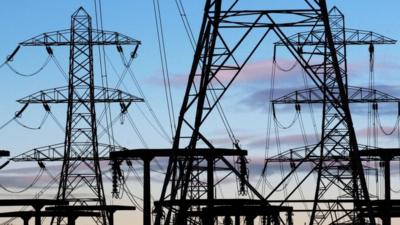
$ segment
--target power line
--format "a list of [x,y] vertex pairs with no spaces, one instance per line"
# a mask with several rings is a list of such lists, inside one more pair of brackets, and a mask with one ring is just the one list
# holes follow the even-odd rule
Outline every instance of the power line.
[[43,64],[35,71],[31,73],[23,73],[19,71],[15,68],[8,62],[6,64],[10,70],[11,70],[17,75],[25,77],[30,77],[34,76],[38,74],[47,66],[51,59],[51,55],[49,55]]
[[168,65],[166,49],[165,44],[165,39],[163,29],[162,18],[160,8],[159,0],[153,0],[153,7],[157,33],[157,37],[159,48],[160,59],[161,61],[163,79],[165,91],[165,96],[167,104],[169,120],[170,120],[171,137],[173,137],[176,130],[176,125],[174,113],[174,109],[172,96],[170,79]]

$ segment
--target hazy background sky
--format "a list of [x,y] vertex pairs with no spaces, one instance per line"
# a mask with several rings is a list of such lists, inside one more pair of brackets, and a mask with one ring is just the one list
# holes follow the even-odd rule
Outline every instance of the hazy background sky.
[[[266,116],[272,53],[272,42],[278,40],[274,36],[258,52],[222,102],[236,135],[241,141],[242,147],[248,150],[254,164],[252,173],[256,178],[264,161],[265,145]],[[143,42],[133,65],[133,70],[154,110],[167,131],[169,126],[163,87],[152,1],[134,0],[102,0],[104,29],[120,32]],[[44,32],[69,28],[70,16],[79,6],[83,6],[94,17],[94,1],[84,0],[15,0],[2,2],[0,9],[0,25],[1,31],[0,62],[15,49],[17,43]],[[174,108],[177,116],[180,106],[192,60],[193,51],[186,35],[174,0],[160,0],[161,5],[169,70],[171,76]],[[346,15],[346,25],[350,28],[374,31],[395,39],[400,39],[399,29],[400,25],[400,2],[395,0],[376,1],[372,0],[333,0],[328,2],[330,8],[335,5]],[[10,119],[22,106],[14,101],[39,90],[66,85],[66,81],[51,61],[48,66],[39,74],[28,78],[17,76],[6,67],[0,68],[0,125]],[[24,129],[15,122],[0,130],[0,148],[11,150],[11,155],[16,155],[36,147],[63,142],[64,134],[50,117],[40,130]],[[376,46],[376,86],[400,98],[398,73],[400,50],[398,44],[393,46]],[[349,78],[354,85],[368,86],[368,46],[349,48]],[[19,71],[29,73],[39,68],[46,59],[46,49],[26,47],[20,50],[12,63]],[[17,163],[0,175],[0,182],[17,189],[29,184],[36,171],[20,168],[33,166],[30,164]],[[153,130],[134,106],[130,112],[148,145],[152,147],[169,147],[170,143]],[[128,148],[144,147],[133,130],[126,121],[117,120],[115,135],[120,145]],[[277,74],[276,97],[300,88],[296,80],[301,72],[298,68],[291,72]],[[196,37],[202,17],[203,1],[182,0],[192,27]],[[39,106],[29,106],[21,119],[24,124],[34,127],[40,123],[44,113],[43,107]],[[209,130],[210,139],[216,144],[230,144],[220,122],[216,122]],[[356,128],[360,134],[360,140],[365,142],[366,107],[355,107],[355,119],[360,121]],[[301,146],[302,141],[299,135],[299,126],[282,134],[281,139],[289,146]],[[396,119],[398,105],[389,105],[383,117],[388,129]],[[110,47],[106,48],[117,72],[121,72],[123,68],[115,49]],[[67,71],[68,49],[53,48],[56,55]],[[64,126],[66,105],[51,106],[54,113]],[[284,108],[278,117],[287,125],[293,116],[294,108]],[[285,53],[277,60],[284,66],[291,66],[293,59]],[[134,94],[138,93],[129,77],[127,77],[123,88]],[[397,144],[396,137],[383,137],[381,144],[387,146]],[[110,82],[113,86],[118,79],[111,65],[108,65]],[[254,7],[260,2],[268,5],[268,1],[248,1]],[[308,125],[307,132],[312,137],[313,127]],[[10,180],[15,175],[21,176],[20,180]],[[158,189],[157,184],[153,196],[157,198]],[[137,211],[134,218],[140,220],[140,215]],[[155,176],[156,181],[162,180],[162,176]],[[125,54],[129,54],[130,49],[125,47]],[[114,112],[118,113],[118,107],[113,107]],[[56,175],[58,167],[54,167],[53,171]],[[11,197],[4,192],[2,196]],[[136,194],[141,196],[141,190]]]

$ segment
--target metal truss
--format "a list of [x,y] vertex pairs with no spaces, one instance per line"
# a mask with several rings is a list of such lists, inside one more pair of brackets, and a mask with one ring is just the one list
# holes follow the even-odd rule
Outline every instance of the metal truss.
[[[267,166],[271,163],[278,163],[285,162],[283,163],[291,162],[293,168],[296,164],[294,163],[299,163],[310,162],[317,165],[320,158],[320,155],[318,151],[318,146],[314,145],[308,145],[310,146],[306,146],[290,149],[285,151],[278,155],[272,156],[266,159],[266,162],[264,166],[264,173],[267,168]],[[350,157],[344,156],[328,156],[323,159],[327,161],[338,160],[343,160],[348,161]],[[360,145],[359,147],[360,151],[362,149]],[[312,171],[315,172],[315,169]],[[362,146],[365,147],[366,149],[366,146]]]
[[[321,142],[318,146],[322,149],[330,148],[320,152],[320,159],[330,154],[336,146],[347,146],[342,149],[341,153],[352,157],[344,176],[345,183],[340,183],[340,190],[346,191],[352,200],[354,209],[348,212],[337,221],[333,219],[332,223],[339,223],[351,219],[365,221],[364,217],[359,216],[361,212],[367,211],[371,213],[371,205],[362,206],[361,201],[370,202],[363,169],[358,156],[359,150],[350,112],[346,91],[347,82],[346,78],[346,64],[343,44],[339,45],[334,43],[343,43],[344,38],[340,35],[342,41],[338,41],[334,31],[339,21],[329,18],[325,0],[304,2],[304,8],[294,9],[286,9],[263,10],[239,9],[239,0],[234,1],[208,0],[205,5],[205,11],[195,54],[179,118],[176,135],[173,145],[173,150],[185,149],[191,152],[199,146],[205,146],[213,150],[213,145],[202,132],[206,120],[248,61],[270,32],[275,34],[287,48],[314,83],[324,95],[325,108],[336,115],[326,128]],[[188,157],[184,160],[171,156],[160,200],[156,209],[157,214],[155,224],[166,224],[200,224],[199,220],[188,215],[192,212],[196,212],[204,207],[212,211],[213,203],[217,198],[214,191],[215,185],[213,181],[214,165],[204,164],[200,167],[201,163],[207,161],[203,158]],[[319,30],[324,30],[319,38],[320,45],[309,48],[300,48],[290,42],[288,34],[292,28],[306,30],[309,34]],[[318,224],[327,223],[326,218],[322,220],[314,216],[309,224]],[[198,199],[206,199],[206,206],[190,204]],[[258,38],[251,39],[252,45],[248,43],[249,36],[253,35],[258,30]],[[314,212],[322,208],[316,197]],[[341,129],[340,137],[332,139],[332,134]],[[277,190],[290,177],[291,173],[274,189]],[[370,224],[375,224],[375,218],[369,214],[368,219]],[[235,31],[234,38],[224,33]],[[264,199],[267,204],[273,192]],[[246,50],[239,49],[247,41]],[[215,224],[211,218],[205,224]],[[207,168],[206,175],[201,176],[205,171],[198,168]],[[259,197],[259,193],[252,189],[252,193]],[[334,139],[336,144],[327,143]]]
[[[346,39],[344,41],[346,45],[358,45],[381,44],[396,44],[397,41],[383,35],[370,31],[349,28],[343,27],[338,26],[336,30],[334,26],[331,30],[335,31],[333,35],[334,43],[335,45],[339,44],[343,44],[343,40],[341,40],[341,36],[345,35]],[[275,43],[276,46],[286,46],[288,42],[296,46],[310,46],[323,45],[320,40],[321,35],[323,35],[325,31],[322,29],[317,30],[313,30],[312,32],[300,32],[295,34],[288,37],[288,40],[280,41]],[[337,7],[333,7],[330,11],[332,20],[333,19],[332,14],[338,12],[340,16],[340,11]],[[339,18],[339,22],[340,22],[340,17]]]
[[[79,95],[75,94],[72,99],[69,99],[68,92],[70,87],[60,87],[44,90],[42,90],[18,100],[16,102],[23,104],[52,104],[67,103],[71,101],[75,103],[89,102],[91,99],[85,99],[79,98]],[[143,102],[144,100],[133,95],[117,89],[101,87],[97,87],[93,87],[94,91],[94,99],[96,103],[125,103],[127,104],[135,102]],[[74,88],[74,93],[79,93],[86,90],[84,86],[78,86]]]
[[[64,153],[65,143],[59,143],[55,144],[32,149],[19,155],[10,158],[10,160],[15,162],[36,161],[64,161]],[[110,161],[109,153],[115,151],[120,151],[125,150],[125,148],[108,144],[98,143],[98,161]],[[92,143],[88,142],[75,142],[73,150],[76,149],[86,149],[87,153],[91,147]],[[82,160],[82,156],[78,152],[74,151],[69,158],[71,160]],[[85,156],[85,160],[94,160],[94,156],[90,155]]]
[[[57,144],[34,149],[12,158],[13,161],[63,161],[57,197],[58,200],[66,200],[76,205],[90,205],[105,206],[106,204],[100,165],[100,160],[109,160],[109,152],[116,150],[124,150],[120,147],[98,143],[95,103],[119,103],[124,111],[132,103],[144,101],[142,99],[123,91],[106,87],[96,87],[94,83],[93,56],[93,49],[95,45],[102,46],[114,45],[119,46],[126,45],[133,46],[136,53],[140,42],[121,33],[93,29],[90,15],[81,7],[71,16],[71,29],[45,33],[20,43],[19,46],[44,46],[48,49],[52,46],[68,46],[70,51],[69,60],[68,86],[44,90],[35,93],[17,101],[23,104],[54,104],[63,103],[67,104],[67,114],[65,138],[64,143]],[[109,225],[110,215],[106,210],[101,210],[101,217],[93,219],[98,224]],[[81,187],[87,188],[86,198],[73,198],[74,194]],[[63,216],[51,221],[59,224],[65,222]]]
[[[400,99],[380,91],[373,89],[352,86],[348,86],[347,90],[349,103],[380,103],[395,102],[399,103]],[[272,100],[272,104],[321,104],[324,102],[324,98],[323,93],[319,92],[319,88],[311,88],[307,89],[295,91],[283,96],[276,99]],[[334,92],[338,92],[337,87],[332,90]]]
[[[314,149],[318,149],[314,145],[305,146],[291,149],[285,151],[278,155],[272,156],[266,159],[266,164],[275,163],[290,162],[293,164],[290,166],[294,166],[298,163],[303,162],[313,163],[311,164],[317,165],[318,159],[320,158],[319,153]],[[371,146],[363,145],[359,145],[360,153],[362,157],[361,158],[363,162],[374,161],[382,161],[379,155],[373,156],[367,155],[363,153],[373,150],[382,151],[386,150],[383,148],[372,148]],[[330,155],[323,158],[324,162],[328,163],[330,162],[343,163],[347,163],[350,159],[350,157],[344,156],[336,156]],[[396,160],[400,160],[400,158],[396,157]],[[266,168],[264,166],[264,171]]]
[[[18,44],[24,46],[70,46],[71,42],[71,29],[66,29],[64,30],[56,31],[44,33],[29,39]],[[91,32],[92,40],[92,44],[95,45],[140,45],[141,42],[123,34],[117,32],[111,31],[100,30],[92,29]],[[74,45],[87,45],[87,43],[83,40],[75,40]]]
[[[302,163],[311,163],[312,168],[303,178],[300,182],[301,185],[313,173],[318,173],[314,201],[309,224],[335,224],[340,222],[352,221],[357,224],[366,224],[365,215],[362,211],[366,206],[360,203],[364,199],[369,199],[364,175],[362,170],[363,166],[359,157],[359,149],[368,147],[356,145],[354,129],[351,124],[342,124],[342,120],[348,119],[349,111],[345,110],[346,114],[344,119],[340,114],[335,103],[331,103],[328,95],[329,91],[347,104],[346,109],[349,103],[399,102],[397,98],[377,90],[348,86],[347,81],[347,69],[346,46],[351,45],[366,45],[395,44],[396,41],[379,34],[372,32],[344,28],[344,15],[335,7],[329,13],[330,33],[325,30],[317,29],[307,32],[301,32],[291,36],[286,40],[276,43],[276,47],[290,45],[297,47],[305,56],[309,56],[308,61],[311,62],[315,54],[325,55],[327,63],[315,66],[319,70],[325,86],[296,91],[274,100],[271,104],[309,104],[318,103],[323,105],[322,139],[318,144],[299,148],[294,150],[290,150],[277,156],[270,157],[266,162],[289,162],[294,172]],[[334,188],[342,191],[343,195],[337,195],[338,199],[354,198],[354,205],[344,205],[339,202],[324,202],[325,198],[330,198]],[[331,57],[332,52],[326,51],[327,43],[335,47],[337,57]],[[340,73],[343,86],[336,82]],[[287,177],[294,176],[291,171]],[[370,223],[374,222],[370,215]],[[340,67],[335,66],[336,60]],[[290,196],[284,200],[289,201]],[[338,215],[338,211],[343,212]],[[359,174],[357,178],[356,172]],[[299,188],[299,184],[295,189]]]

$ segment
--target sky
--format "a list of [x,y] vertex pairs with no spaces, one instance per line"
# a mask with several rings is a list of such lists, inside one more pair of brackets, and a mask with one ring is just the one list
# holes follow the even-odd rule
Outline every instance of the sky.
[[[260,172],[266,152],[265,147],[268,101],[271,74],[272,44],[277,38],[272,36],[262,47],[248,64],[241,76],[222,101],[225,112],[242,147],[249,150],[249,156],[253,164],[251,173],[256,177]],[[149,103],[169,136],[168,112],[164,93],[152,1],[124,0],[102,0],[104,29],[122,33],[141,41],[141,45],[131,67],[141,85]],[[82,5],[90,14],[94,15],[94,1],[72,0],[42,0],[38,1],[24,0],[2,1],[0,9],[0,25],[2,34],[0,48],[0,59],[5,59],[16,47],[18,43],[44,32],[68,28],[71,14]],[[193,52],[183,26],[174,0],[161,0],[160,5],[164,30],[169,72],[171,77],[174,113],[176,118],[180,106],[192,60]],[[333,0],[328,2],[330,8],[335,5],[346,15],[346,25],[350,28],[374,31],[394,39],[400,39],[399,27],[400,27],[399,1],[393,0],[376,1],[370,0],[358,1]],[[52,61],[39,74],[31,77],[21,77],[6,67],[0,68],[0,126],[11,118],[22,106],[14,101],[39,90],[66,85],[65,80]],[[17,155],[33,148],[63,142],[64,135],[52,118],[48,118],[40,130],[26,129],[14,122],[0,130],[0,148],[10,150],[12,155]],[[146,119],[138,110],[142,109],[154,124],[148,109],[143,103],[138,105],[132,106],[130,112],[146,143],[142,143],[127,119],[116,117],[115,135],[119,145],[129,148],[154,147],[169,147],[170,143],[149,125]],[[376,46],[375,69],[376,87],[389,92],[396,97],[400,97],[398,75],[400,50],[398,44],[392,46]],[[368,86],[368,46],[349,48],[349,79],[355,86]],[[19,51],[12,64],[17,70],[28,74],[40,67],[46,59],[46,52],[44,48],[25,47]],[[19,163],[11,166],[0,178],[4,183],[17,190],[29,184],[36,171],[29,170],[36,165]],[[279,72],[277,76],[274,95],[277,97],[294,90],[304,88],[304,84],[298,85],[301,80],[299,67],[288,73]],[[196,37],[201,22],[203,6],[203,1],[182,0],[187,16]],[[286,148],[302,145],[303,140],[299,134],[300,125],[298,120],[292,129],[280,131],[280,137]],[[20,121],[27,126],[37,127],[40,123],[44,113],[42,106],[29,106]],[[110,84],[115,85],[123,67],[115,49],[110,47],[107,51],[113,64],[108,66]],[[358,106],[352,108],[361,142],[366,142],[366,107]],[[207,130],[211,140],[217,145],[231,145],[220,121]],[[388,131],[396,120],[397,105],[381,106],[383,127]],[[278,120],[286,126],[295,115],[293,107],[280,108]],[[55,54],[67,71],[68,49],[54,48]],[[65,123],[65,105],[50,106],[62,125]],[[286,51],[277,58],[282,67],[288,67],[293,64],[293,60]],[[314,138],[313,129],[309,115],[304,114],[305,129],[310,141]],[[138,96],[138,91],[130,78],[126,77],[122,88]],[[395,136],[385,136],[381,133],[380,145],[387,146],[397,143]],[[257,7],[259,3],[275,5],[277,1],[265,1],[253,0],[246,3],[251,7]],[[20,171],[26,172],[20,181],[10,182],[10,176],[21,175]],[[162,178],[155,176],[155,197]],[[118,106],[114,106],[113,113],[118,114]],[[274,154],[277,150],[272,148],[268,154]],[[57,165],[53,165],[53,173],[57,172]],[[129,54],[130,48],[125,48],[125,55]],[[135,218],[140,219],[139,213],[135,213]],[[317,119],[319,108],[315,107]],[[6,192],[0,195],[7,196]]]

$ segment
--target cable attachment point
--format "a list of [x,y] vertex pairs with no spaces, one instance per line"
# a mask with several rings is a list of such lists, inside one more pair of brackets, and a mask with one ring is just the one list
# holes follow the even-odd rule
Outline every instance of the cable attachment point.
[[27,103],[20,109],[22,110],[17,111],[15,114],[15,118],[20,118],[22,114],[26,109],[28,107],[29,103]]
[[398,117],[400,117],[400,102],[398,102]]
[[43,161],[40,160],[36,162],[38,163],[38,164],[41,169],[45,169],[46,167]]
[[116,47],[118,52],[121,53],[123,53],[123,47],[121,45],[117,45]]
[[378,103],[373,103],[372,106],[373,110],[376,111],[378,110]]
[[19,44],[16,49],[8,56],[7,55],[6,61],[8,62],[13,61],[13,59],[16,54],[19,50],[21,46]]
[[301,110],[301,105],[299,104],[295,104],[295,108],[296,112],[300,112]]
[[128,113],[128,109],[130,106],[132,102],[131,101],[127,104],[125,104],[125,103],[121,101],[120,104],[121,110],[120,117],[120,121],[121,125],[124,124],[126,114]]
[[303,47],[301,46],[299,46],[297,52],[298,50],[298,52],[300,55],[304,53],[303,51]]
[[118,160],[115,160],[110,163],[112,163],[111,168],[112,166],[112,197],[115,198],[119,198],[120,196],[120,184],[123,184],[124,180],[120,166],[121,166],[122,161]]
[[369,46],[368,50],[369,50],[370,55],[372,55],[374,53],[375,49],[373,44],[371,43]]
[[132,60],[133,59],[137,57],[137,53],[139,46],[140,45],[136,45],[134,50],[132,51],[130,57],[131,55]]
[[130,160],[126,160],[126,163],[128,167],[132,167],[132,162]]
[[121,112],[122,114],[126,114],[128,111],[128,109],[132,103],[132,101],[131,101],[127,104],[123,103],[125,102],[120,102]]
[[44,108],[46,112],[51,112],[51,109],[49,105],[45,102],[43,104],[43,108]]
[[[249,176],[249,171],[247,165],[249,163],[246,157],[242,155],[238,157],[236,163],[238,164],[240,176],[239,177],[239,194],[243,196],[246,195],[247,195],[248,191],[246,183],[247,180],[248,182]],[[240,147],[237,141],[236,143],[234,143],[235,148],[239,151],[243,151]]]
[[52,56],[53,55],[53,51],[51,47],[50,46],[46,46],[46,50],[48,54]]

